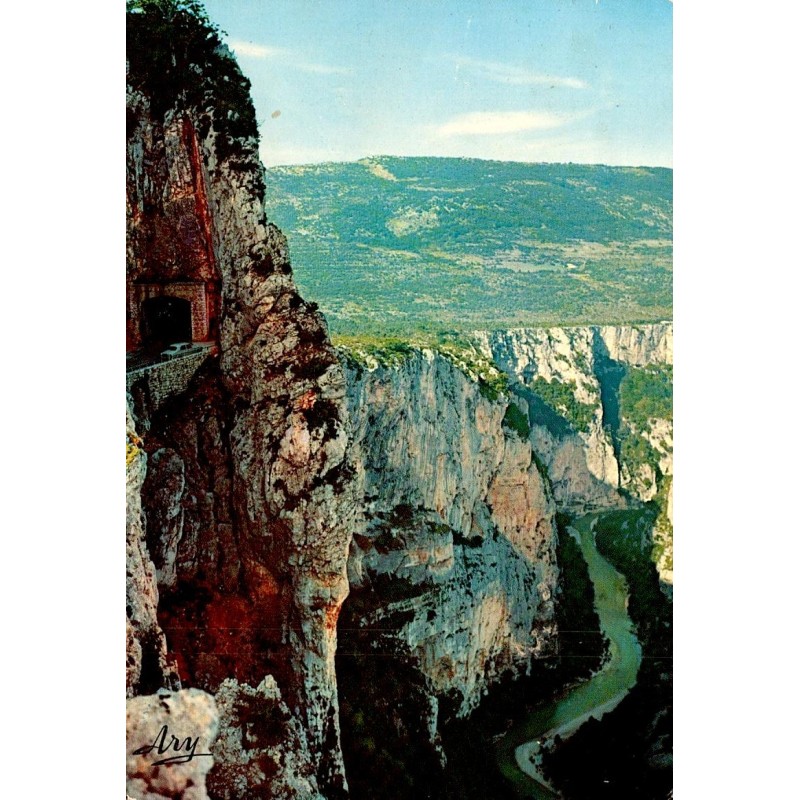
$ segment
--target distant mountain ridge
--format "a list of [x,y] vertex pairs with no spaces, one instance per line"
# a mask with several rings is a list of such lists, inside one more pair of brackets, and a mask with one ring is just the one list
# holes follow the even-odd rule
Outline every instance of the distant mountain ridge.
[[615,167],[574,164],[534,164],[454,158],[406,157],[374,157],[355,162],[276,167],[267,170],[265,204],[269,216],[287,235],[298,282],[306,295],[320,304],[335,334],[393,333],[442,328],[472,329],[659,321],[672,317],[672,169],[651,167]]

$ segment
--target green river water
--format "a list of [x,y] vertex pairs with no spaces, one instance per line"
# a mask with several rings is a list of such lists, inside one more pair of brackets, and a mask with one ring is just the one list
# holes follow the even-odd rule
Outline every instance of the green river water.
[[511,727],[498,743],[496,755],[500,769],[521,796],[547,800],[559,796],[540,782],[522,772],[517,763],[515,752],[520,745],[542,738],[550,738],[560,732],[562,738],[572,733],[577,726],[589,716],[601,716],[603,712],[611,709],[634,686],[641,661],[641,647],[634,633],[633,625],[627,613],[628,588],[625,580],[597,550],[592,530],[600,514],[591,514],[576,520],[571,527],[579,542],[595,592],[595,604],[602,631],[610,641],[609,659],[599,672],[587,681],[576,686],[561,698],[546,704]]

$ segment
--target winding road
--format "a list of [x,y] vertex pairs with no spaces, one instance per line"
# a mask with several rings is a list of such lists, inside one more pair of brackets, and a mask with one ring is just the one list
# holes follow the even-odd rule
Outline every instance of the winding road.
[[642,658],[640,645],[627,612],[628,591],[626,581],[597,550],[594,539],[593,529],[600,514],[594,513],[576,520],[568,532],[579,542],[595,592],[595,607],[599,616],[601,629],[610,642],[608,661],[591,679],[573,688],[566,696],[546,704],[512,727],[498,743],[497,758],[501,771],[524,796],[545,800],[560,796],[546,781],[539,771],[541,760],[541,744],[557,735],[564,739],[573,733],[591,717],[598,719],[617,705],[634,685]]

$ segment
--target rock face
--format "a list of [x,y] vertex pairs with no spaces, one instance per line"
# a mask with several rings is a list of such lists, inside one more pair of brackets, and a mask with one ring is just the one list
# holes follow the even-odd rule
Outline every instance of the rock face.
[[[495,399],[444,354],[412,348],[399,357],[373,358],[352,348],[344,349],[352,436],[351,452],[366,518],[352,541],[348,566],[351,594],[344,608],[340,663],[346,759],[359,764],[374,754],[360,750],[350,736],[356,730],[364,740],[389,742],[376,757],[392,766],[388,751],[435,774],[444,757],[439,739],[443,718],[468,714],[500,676],[524,672],[533,659],[552,653],[556,638],[553,601],[558,581],[554,516],[557,507],[578,513],[648,500],[671,485],[672,419],[649,419],[645,431],[635,432],[620,399],[620,385],[629,370],[672,363],[671,324],[662,325],[497,331],[474,334],[475,348],[509,376],[509,392]],[[653,449],[653,464],[630,461],[621,430],[628,438],[641,435]],[[392,673],[381,673],[375,660],[387,659]],[[359,783],[356,796],[367,796],[370,788]]]
[[[161,322],[147,302],[190,304],[192,332],[203,329],[216,343],[218,354],[201,365],[184,390],[155,406],[133,385],[134,417],[152,471],[145,485],[143,453],[129,470],[129,531],[128,690],[131,695],[170,685],[166,647],[175,657],[182,682],[216,694],[229,678],[239,682],[242,692],[259,692],[267,675],[273,675],[303,737],[305,781],[314,791],[341,792],[346,786],[340,752],[334,658],[337,616],[347,592],[346,562],[355,511],[352,474],[346,456],[345,380],[321,316],[295,291],[284,236],[267,221],[262,204],[263,170],[257,158],[257,131],[247,83],[229,52],[203,23],[182,17],[166,37],[150,13],[129,15],[128,127],[127,164],[129,340],[145,342]],[[273,797],[268,773],[259,794],[225,787],[212,775],[219,797]],[[225,776],[229,749],[222,749],[215,769]],[[225,728],[233,717],[225,710],[220,739],[229,741]],[[146,548],[141,522],[146,519]]]
[[484,538],[495,528],[532,562],[541,554],[539,544],[552,536],[550,521],[554,507],[545,487],[545,479],[535,463],[529,443],[502,425],[508,402],[493,402],[482,396],[478,384],[471,381],[446,358],[428,349],[415,353],[398,367],[356,371],[348,369],[348,400],[350,408],[353,458],[368,509],[389,510],[403,503],[431,510],[459,536]]
[[[626,416],[622,408],[621,423],[628,426],[632,433],[640,435],[651,447],[649,463],[625,462],[623,457],[621,482],[632,494],[645,501],[659,497],[662,509],[653,534],[659,553],[656,564],[663,587],[671,592],[673,576],[672,509],[673,444],[673,425],[671,413],[668,418],[650,416],[640,431]],[[629,367],[647,368],[656,365],[673,365],[673,327],[671,322],[650,325],[602,327],[599,332],[609,359]]]
[[[478,332],[474,337],[478,347],[518,382],[514,388],[519,403],[529,413],[535,450],[547,467],[559,507],[577,511],[620,504],[619,488],[645,503],[664,493],[664,505],[671,510],[672,476],[672,418],[650,417],[642,425],[629,419],[630,410],[620,404],[620,385],[628,371],[673,364],[673,327],[671,321],[655,324]],[[662,580],[671,585],[671,511],[658,524],[654,536],[663,543],[658,565]],[[546,390],[542,381],[561,390],[549,393],[554,399],[567,398],[561,410],[561,420],[530,391]],[[651,451],[642,457],[640,448],[624,446],[626,437],[628,446],[639,437],[648,444]]]
[[154,566],[149,554],[145,538],[141,496],[142,486],[145,478],[147,457],[141,447],[142,443],[136,433],[129,409],[127,415],[126,515],[126,603],[127,607],[126,630],[126,684],[127,696],[151,692],[162,686],[174,684],[177,679],[168,661],[165,637],[157,618],[159,596]]
[[[603,427],[603,412],[600,383],[594,369],[594,331],[590,328],[557,328],[553,329],[524,329],[475,334],[475,339],[482,352],[519,383],[521,398],[527,404],[534,435],[535,449],[547,466],[558,505],[578,511],[585,507],[612,505],[619,485],[619,468],[610,439]],[[553,419],[546,408],[523,390],[532,387],[538,377],[549,385],[563,386],[576,402],[585,408],[586,422],[578,429],[565,426],[563,420]]]
[[241,797],[269,797],[275,800],[323,800],[323,796],[317,791],[314,765],[303,728],[282,700],[280,691],[273,677],[268,675],[255,689],[247,685],[241,685],[234,679],[225,679],[215,695],[220,714],[222,732],[213,745],[212,751],[220,766],[209,778],[209,793],[220,800],[234,800]]
[[[395,665],[403,663],[402,697],[385,710],[395,729],[415,732],[403,738],[427,741],[433,753],[437,751],[440,701],[446,701],[448,715],[462,716],[473,710],[488,687],[504,673],[525,673],[532,659],[550,654],[555,639],[553,596],[558,578],[555,554],[554,501],[547,477],[537,464],[530,441],[503,424],[508,401],[484,398],[478,385],[440,354],[417,350],[396,366],[367,369],[351,362],[347,371],[353,457],[365,510],[364,526],[353,538],[348,567],[352,595],[346,604],[341,646],[348,654],[376,648]],[[367,655],[361,671],[348,668],[344,700],[355,718],[366,713],[359,702],[378,680]],[[386,685],[383,697],[393,697],[394,688]],[[399,672],[385,677],[396,684]]]
[[[127,740],[128,746],[126,790],[129,796],[146,800],[164,800],[179,797],[189,800],[208,800],[205,785],[206,776],[213,764],[210,747],[217,733],[219,718],[214,698],[198,689],[187,689],[176,692],[161,690],[155,694],[135,697],[127,701]],[[154,762],[171,758],[180,760],[160,765]]]
[[610,358],[618,362],[634,366],[644,366],[657,363],[673,364],[673,326],[671,321],[653,324],[612,326],[602,326],[597,329]]
[[[618,391],[620,379],[626,367],[643,367],[655,364],[672,364],[672,322],[636,326],[616,326],[513,330],[476,333],[474,337],[480,350],[519,382],[517,389],[528,401],[537,452],[546,464],[559,506],[576,509],[593,505],[606,506],[614,503],[614,488],[627,488],[643,500],[652,499],[620,462],[618,443],[613,440],[620,424]],[[576,403],[585,406],[588,420],[582,428],[568,428],[558,424],[540,403],[532,402],[527,389],[536,389],[536,379],[565,387]],[[666,433],[670,446],[662,448],[663,473],[671,475],[671,420],[653,420],[654,428],[646,434],[661,441]]]

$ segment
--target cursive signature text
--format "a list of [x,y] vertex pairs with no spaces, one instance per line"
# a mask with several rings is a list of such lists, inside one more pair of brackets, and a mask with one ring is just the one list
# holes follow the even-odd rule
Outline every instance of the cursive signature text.
[[[174,763],[185,763],[191,761],[194,757],[212,756],[212,753],[195,753],[200,737],[193,738],[189,737],[182,740],[169,733],[167,725],[163,725],[153,743],[139,748],[133,751],[133,755],[144,755],[155,750],[158,755],[163,755],[171,750],[179,754],[158,760],[153,762],[152,766]],[[169,744],[167,741],[168,734],[170,738]]]

